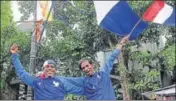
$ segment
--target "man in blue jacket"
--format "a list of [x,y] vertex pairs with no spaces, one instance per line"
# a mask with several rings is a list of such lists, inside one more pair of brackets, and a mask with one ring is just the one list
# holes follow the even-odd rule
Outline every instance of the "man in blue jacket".
[[94,69],[92,61],[88,60],[81,60],[79,66],[80,64],[80,69],[88,75],[85,77],[79,77],[75,78],[69,77],[59,77],[55,76],[56,69],[55,68],[55,62],[51,60],[48,60],[43,64],[45,77],[43,78],[36,78],[32,76],[24,70],[19,59],[18,54],[17,56],[18,48],[16,44],[12,45],[10,50],[12,54],[11,58],[17,75],[27,84],[31,86],[34,90],[34,99],[39,100],[63,100],[65,94],[69,93],[81,95],[85,95],[88,101],[89,100],[116,100],[114,90],[111,83],[110,76],[110,72],[112,69],[113,63],[117,57],[120,52],[121,48],[127,43],[129,36],[125,36],[127,37],[124,37],[120,43],[120,44],[114,51],[106,62],[104,66],[100,67],[100,71],[98,72],[94,72]]
[[58,76],[54,75],[56,74],[56,63],[52,60],[48,60],[44,62],[43,66],[44,78],[36,77],[33,76],[24,70],[22,65],[19,59],[18,52],[18,48],[17,44],[13,44],[10,48],[10,52],[12,53],[11,58],[13,66],[14,64],[15,71],[19,78],[26,84],[30,86],[34,89],[34,99],[37,100],[62,100],[64,99],[64,95],[68,94],[66,93],[82,95],[84,90],[84,89],[79,86],[81,85],[74,83],[80,78],[75,78],[69,77],[69,79],[65,77]]
[[113,65],[114,62],[118,55],[119,55],[120,51],[124,45],[128,42],[129,36],[130,35],[123,37],[118,47],[115,49],[106,62],[103,67],[100,67],[100,71],[96,72],[95,73],[93,63],[92,61],[88,59],[84,59],[80,60],[79,67],[82,71],[86,73],[88,75],[85,77],[80,78],[82,79],[78,79],[74,81],[70,80],[71,81],[76,83],[80,85],[81,85],[82,88],[84,88],[83,94],[86,96],[87,100],[116,100],[114,89],[113,90],[112,84],[110,78],[110,73],[112,69]]

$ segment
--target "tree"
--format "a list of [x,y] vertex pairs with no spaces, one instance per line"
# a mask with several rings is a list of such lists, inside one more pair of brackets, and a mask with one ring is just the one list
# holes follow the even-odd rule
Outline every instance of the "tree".
[[[6,10],[10,8],[10,1],[1,1],[1,15],[3,15],[1,18],[1,22],[2,20],[1,25],[1,30],[2,30],[7,26],[10,24],[8,23],[12,21],[12,14],[11,16],[12,11],[10,10]],[[2,8],[3,8],[3,9],[2,10]]]
[[172,44],[174,45],[170,45],[166,46],[166,48],[162,51],[160,53],[161,56],[164,57],[165,57],[167,66],[169,66],[166,68],[170,70],[171,71],[172,71],[175,64],[176,63],[175,58],[175,43]]
[[[135,44],[139,46],[142,45],[139,43],[149,43],[147,42],[157,43],[158,46],[159,44],[159,36],[162,35],[166,35],[164,36],[172,35],[173,37],[173,28],[168,27],[163,25],[159,25],[154,23],[149,23],[149,26],[146,31],[142,33],[137,40],[134,40],[137,42],[129,44],[128,47],[123,51],[128,51],[126,52],[122,52],[124,53],[123,56],[125,61],[127,61],[128,62],[124,64],[128,64],[129,60],[134,61],[140,61],[137,63],[140,63],[144,66],[142,67],[147,66],[152,67],[150,61],[152,61],[154,57],[158,54],[152,55],[146,55],[148,54],[147,52],[145,53],[137,52],[136,56],[134,53],[130,52],[129,48]],[[152,84],[152,82],[148,79],[150,78],[154,78],[158,75],[159,70],[160,66],[156,69],[158,70],[151,70],[156,67],[150,68],[149,74],[145,75],[140,73],[142,72],[135,69],[131,70],[134,72],[130,73],[128,69],[129,68],[128,65],[125,65],[121,64],[122,68],[126,68],[126,72],[122,72],[123,75],[126,75],[126,77],[124,81],[128,83],[124,83],[125,85],[123,85],[123,82],[122,83],[123,86],[125,86],[127,90],[127,93],[125,98],[129,99],[133,99],[131,98],[129,98],[131,94],[130,93],[130,89],[138,89],[135,87],[140,87],[141,90],[141,87],[144,91],[148,91],[149,89],[143,88],[145,84]],[[137,1],[128,1],[128,2],[135,12],[140,16],[142,16],[145,11],[147,7],[148,6],[149,6],[152,1],[147,1],[143,2]],[[159,87],[159,83],[155,83],[158,85],[153,85],[149,86],[152,88],[150,90],[153,90]],[[174,2],[169,1],[165,1],[168,3],[172,5],[174,5]],[[136,85],[131,88],[129,87],[134,83],[138,83]],[[140,82],[136,81],[135,82],[134,78],[140,80]],[[166,34],[163,30],[167,31],[167,33]],[[139,76],[135,75],[136,74],[140,74]],[[152,77],[152,74],[157,74],[157,75],[153,75]],[[134,56],[133,56],[129,54],[133,54]],[[132,83],[131,80],[134,80]],[[147,57],[150,56],[151,58]],[[173,40],[172,37],[171,39]],[[159,64],[161,64],[160,62]],[[140,76],[141,75],[141,78]],[[144,80],[145,79],[147,80]]]
[[[2,20],[1,25],[1,34],[2,32],[5,28],[8,24],[9,26],[9,22],[11,21],[12,16],[9,14],[11,14],[11,10],[7,10],[9,11],[6,10],[10,7],[10,2],[3,1],[3,3],[1,0],[1,15],[3,15],[1,18],[1,22]],[[4,56],[3,58],[2,54],[2,49],[1,51],[1,58],[0,65],[1,63],[0,70],[0,74],[1,76],[1,74],[3,70],[3,66],[2,68],[3,64],[2,66]],[[0,76],[0,85],[0,89],[4,88],[2,87],[3,83],[3,78]],[[2,99],[2,96],[0,96],[0,99]],[[1,48],[2,46],[2,41],[1,43]],[[7,57],[6,55],[5,57]]]
[[[10,75],[12,71],[11,70],[11,64],[9,60],[10,59],[9,48],[12,43],[16,43],[20,45],[21,47],[21,51],[23,54],[28,53],[29,47],[28,48],[29,42],[29,35],[31,34],[21,32],[17,29],[15,24],[12,20],[12,12],[10,8],[10,1],[1,1],[1,22],[2,20],[1,27],[1,46],[0,53],[1,51],[0,70],[0,87],[1,91],[5,90],[4,87],[5,86],[10,82],[12,77],[14,77],[14,75]],[[23,62],[26,63],[25,61],[27,60],[27,55],[22,55],[21,57]],[[0,94],[2,96],[0,97],[1,99],[3,98],[2,94]],[[24,65],[25,67],[28,65]]]

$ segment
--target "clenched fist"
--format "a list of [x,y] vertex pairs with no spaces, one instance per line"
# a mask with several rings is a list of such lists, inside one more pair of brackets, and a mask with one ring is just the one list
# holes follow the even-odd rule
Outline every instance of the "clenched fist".
[[10,52],[13,54],[19,52],[19,46],[18,45],[14,43],[10,48]]
[[120,44],[125,45],[129,40],[130,35],[126,35],[128,36],[123,37],[120,43]]
[[129,40],[130,35],[126,35],[128,36],[123,37],[121,41],[120,42],[120,43],[117,47],[117,49],[121,50],[122,48]]

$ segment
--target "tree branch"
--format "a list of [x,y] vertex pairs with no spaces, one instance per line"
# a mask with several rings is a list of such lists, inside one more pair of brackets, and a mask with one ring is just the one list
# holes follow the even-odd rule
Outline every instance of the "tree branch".
[[109,76],[112,78],[120,81],[121,80],[120,76],[112,75]]

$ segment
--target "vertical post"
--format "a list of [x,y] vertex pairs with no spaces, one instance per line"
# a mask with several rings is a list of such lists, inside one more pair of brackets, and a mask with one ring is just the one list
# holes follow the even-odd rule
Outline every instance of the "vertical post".
[[131,100],[129,90],[128,84],[129,82],[127,75],[127,71],[125,69],[124,60],[122,50],[121,51],[118,57],[118,65],[120,73],[121,80],[121,84],[123,92],[123,100]]
[[[35,30],[32,34],[31,39],[31,46],[30,57],[29,72],[29,73],[33,75],[34,73],[35,60],[36,56],[36,41],[35,34],[36,36],[35,32]],[[33,96],[32,89],[29,85],[27,91],[27,100],[32,100]],[[37,1],[34,2],[36,2],[35,5],[36,8],[34,18],[35,16],[34,21],[36,21],[37,17]]]

